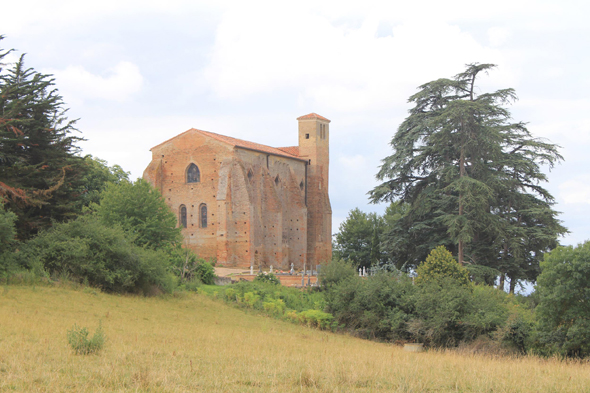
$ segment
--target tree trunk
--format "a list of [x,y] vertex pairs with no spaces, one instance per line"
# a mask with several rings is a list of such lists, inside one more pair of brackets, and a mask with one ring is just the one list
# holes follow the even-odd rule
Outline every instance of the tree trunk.
[[501,273],[499,277],[499,286],[497,287],[503,291],[504,291],[505,279],[505,274],[503,273]]
[[514,294],[516,282],[516,279],[512,277],[510,277],[510,288],[509,292],[510,294]]
[[[460,234],[458,248],[458,261],[460,265],[464,265],[464,244],[462,238],[461,239],[462,234]],[[463,177],[465,174],[465,163],[464,148],[462,146],[460,156],[460,177]],[[461,217],[463,214],[463,208],[462,193],[459,196],[459,216]]]

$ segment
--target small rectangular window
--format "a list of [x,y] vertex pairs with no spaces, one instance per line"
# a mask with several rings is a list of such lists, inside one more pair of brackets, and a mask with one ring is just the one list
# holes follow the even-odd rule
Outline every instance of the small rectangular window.
[[305,134],[305,139],[309,139],[309,134],[307,134],[309,133]]

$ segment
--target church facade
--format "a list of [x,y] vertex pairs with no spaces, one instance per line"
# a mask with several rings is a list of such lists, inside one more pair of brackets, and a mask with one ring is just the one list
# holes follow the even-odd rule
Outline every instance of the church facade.
[[276,148],[193,128],[152,148],[152,160],[142,176],[160,191],[169,207],[177,214],[185,245],[204,258],[216,258],[218,265],[248,268],[270,267],[288,270],[292,263],[296,269],[318,265],[331,260],[332,254],[331,231],[332,212],[329,198],[329,120],[314,113],[297,118],[299,145]]

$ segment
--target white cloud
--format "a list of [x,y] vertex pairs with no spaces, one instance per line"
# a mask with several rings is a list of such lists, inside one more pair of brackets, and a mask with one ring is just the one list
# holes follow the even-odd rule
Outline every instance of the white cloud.
[[508,39],[511,35],[510,29],[503,27],[493,27],[489,28],[487,32],[489,41],[491,46],[496,47],[503,45]]
[[560,197],[566,204],[590,204],[590,175],[580,175],[559,185]]
[[189,0],[169,0],[165,1],[153,0],[108,0],[94,1],[60,0],[51,1],[41,0],[22,0],[5,3],[0,16],[0,24],[2,28],[2,34],[11,35],[33,35],[46,33],[49,31],[56,32],[76,26],[83,27],[96,21],[101,18],[113,16],[122,17],[144,15],[160,15],[164,14],[182,16],[200,9],[217,8],[219,4],[214,0],[200,0],[196,2]]
[[90,72],[81,66],[69,66],[62,70],[47,70],[46,72],[54,75],[62,93],[66,101],[78,103],[90,99],[97,99],[112,100],[118,102],[123,102],[128,100],[135,94],[140,91],[143,84],[143,78],[139,69],[136,65],[130,62],[122,61],[115,66],[109,69],[102,75],[97,75]]
[[262,9],[250,5],[229,10],[223,16],[217,31],[215,46],[211,54],[210,63],[204,73],[204,79],[216,96],[222,99],[242,99],[257,94],[268,94],[279,89],[293,89],[299,92],[300,100],[316,107],[331,108],[341,111],[387,108],[392,102],[403,103],[416,86],[431,78],[454,75],[466,62],[502,62],[500,51],[483,46],[457,26],[440,22],[399,23],[392,26],[392,36],[376,37],[381,22],[378,17],[369,16],[355,23],[343,23],[303,7],[285,7],[283,3],[273,3]]

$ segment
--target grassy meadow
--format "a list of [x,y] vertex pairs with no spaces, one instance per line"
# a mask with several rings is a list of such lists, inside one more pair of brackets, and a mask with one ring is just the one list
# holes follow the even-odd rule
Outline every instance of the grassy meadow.
[[[590,392],[590,364],[529,357],[505,358],[442,352],[409,353],[394,345],[372,342],[295,325],[266,317],[249,314],[202,295],[188,294],[178,297],[142,297],[107,295],[88,288],[75,290],[63,287],[34,286],[6,286],[0,289],[0,392],[98,392],[102,391],[127,392],[143,391],[156,392],[390,392]],[[67,331],[75,324],[88,327],[92,335],[100,319],[107,338],[105,348],[97,355],[75,355],[67,343]]]

